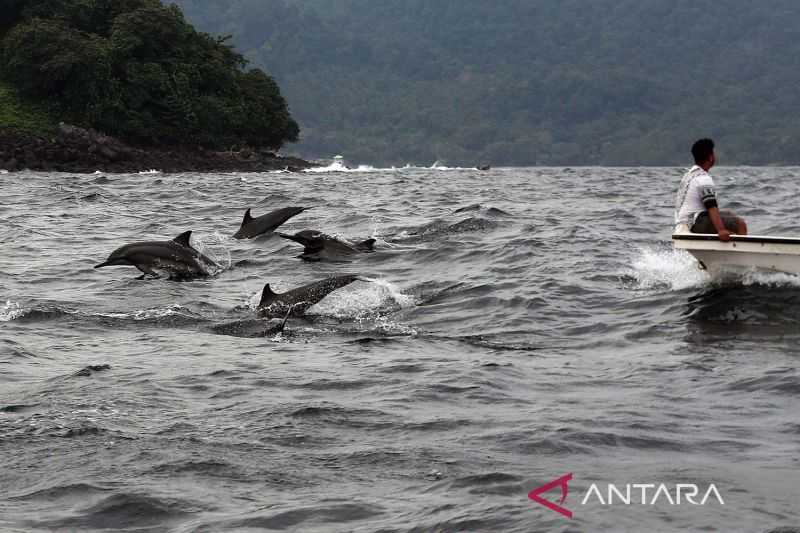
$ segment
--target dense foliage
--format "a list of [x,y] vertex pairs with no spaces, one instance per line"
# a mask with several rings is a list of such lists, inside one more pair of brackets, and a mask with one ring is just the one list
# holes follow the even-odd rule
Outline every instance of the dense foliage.
[[45,110],[21,98],[13,86],[0,82],[0,124],[5,131],[37,135],[46,135],[54,132],[54,120]]
[[261,70],[245,70],[246,61],[224,39],[197,32],[185,19],[177,7],[163,5],[159,0],[0,0],[0,30],[4,34],[0,49],[0,67],[3,77],[29,99],[46,103],[54,116],[141,143],[177,144],[224,148],[245,144],[256,147],[279,148],[284,142],[297,140],[299,131],[275,82]]
[[718,142],[720,160],[729,163],[800,163],[797,139],[800,127],[795,117],[800,105],[798,56],[794,51],[800,36],[800,4],[795,0],[774,0],[767,4],[744,0],[231,0],[175,0],[195,23],[207,31],[232,35],[240,51],[255,63],[268,68],[282,86],[304,131],[302,149],[309,155],[343,153],[352,159],[399,164],[443,159],[453,163],[534,164],[685,164],[690,143],[698,136],[711,134]]

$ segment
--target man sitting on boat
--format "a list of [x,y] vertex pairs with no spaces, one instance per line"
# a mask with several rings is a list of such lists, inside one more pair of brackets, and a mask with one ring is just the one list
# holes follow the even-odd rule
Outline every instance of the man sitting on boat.
[[678,226],[677,231],[688,230],[693,233],[711,234],[716,233],[721,241],[729,241],[731,234],[747,235],[747,227],[745,221],[730,211],[720,211],[718,206],[713,179],[708,173],[709,169],[715,165],[714,142],[708,138],[696,141],[691,150],[696,164],[683,175],[676,197],[675,221]]

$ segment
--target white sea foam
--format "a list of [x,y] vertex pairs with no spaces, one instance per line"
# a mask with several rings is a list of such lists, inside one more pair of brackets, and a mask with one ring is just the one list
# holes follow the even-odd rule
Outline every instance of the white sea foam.
[[668,288],[672,290],[679,290],[702,285],[709,282],[711,278],[707,273],[700,269],[696,260],[689,254],[685,252],[671,249],[662,249],[642,248],[631,262],[632,268],[630,275],[636,279],[638,288],[645,289]]
[[416,303],[413,298],[402,293],[398,287],[384,280],[376,280],[364,278],[371,283],[355,283],[347,288],[333,292],[317,304],[311,307],[307,312],[307,314],[333,316],[340,318],[353,318],[357,319],[378,314],[382,311],[413,307]]
[[138,172],[138,174],[143,175],[148,175],[161,174],[161,170],[151,169],[149,170],[147,170]]
[[98,313],[97,316],[119,319],[132,319],[138,321],[140,321],[171,316],[189,314],[189,311],[179,305],[175,304],[164,308],[158,308],[138,310],[133,312],[123,313]]
[[8,174],[9,172],[9,171],[4,169],[0,169],[0,174]]
[[773,287],[795,287],[800,288],[800,277],[796,275],[779,272],[773,272],[754,270],[750,270],[740,274],[741,284],[747,286],[751,286],[755,285]]
[[377,168],[370,165],[360,165],[355,168],[350,168],[340,161],[335,161],[331,164],[323,167],[315,167],[303,170],[304,172],[311,173],[334,173],[338,172],[345,173],[364,173],[371,172],[392,171],[397,169],[391,168]]
[[354,168],[346,166],[341,160],[337,160],[326,166],[314,167],[309,169],[305,169],[304,172],[311,173],[356,173],[379,172],[427,171],[433,170],[440,171],[473,170],[475,168],[457,167],[451,167],[443,164],[439,161],[434,162],[431,166],[419,166],[408,164],[400,168],[393,166],[387,168],[377,167],[370,165],[360,165]]
[[0,322],[6,322],[14,320],[24,314],[24,310],[20,306],[18,303],[8,300],[5,304],[0,310]]
[[677,291],[709,284],[739,284],[743,286],[800,287],[800,277],[792,274],[752,269],[725,270],[712,273],[702,270],[696,260],[686,252],[677,250],[644,248],[639,250],[637,257],[633,260],[630,275],[635,278],[639,289],[653,289],[666,288]]
[[442,171],[465,170],[475,170],[475,167],[468,168],[466,167],[451,167],[443,164],[439,161],[435,161],[432,166],[427,169],[432,170]]

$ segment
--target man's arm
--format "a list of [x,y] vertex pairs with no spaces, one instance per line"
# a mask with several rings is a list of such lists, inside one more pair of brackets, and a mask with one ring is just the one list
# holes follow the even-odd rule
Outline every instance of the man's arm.
[[718,234],[719,240],[726,242],[730,240],[731,232],[726,229],[723,221],[720,215],[718,207],[708,207],[707,209],[708,215]]
[[726,229],[723,221],[719,212],[713,181],[711,180],[710,176],[706,175],[704,182],[701,187],[701,200],[707,211],[709,217],[718,234],[719,240],[726,242],[730,240],[731,232]]

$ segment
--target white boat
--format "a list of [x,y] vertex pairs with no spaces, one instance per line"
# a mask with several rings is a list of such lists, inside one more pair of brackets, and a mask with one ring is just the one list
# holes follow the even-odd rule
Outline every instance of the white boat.
[[721,242],[716,234],[701,234],[689,232],[687,226],[678,226],[672,237],[675,249],[685,250],[696,258],[702,268],[711,271],[753,269],[759,269],[796,274],[800,274],[800,238],[748,235],[744,236],[732,235],[729,242]]

